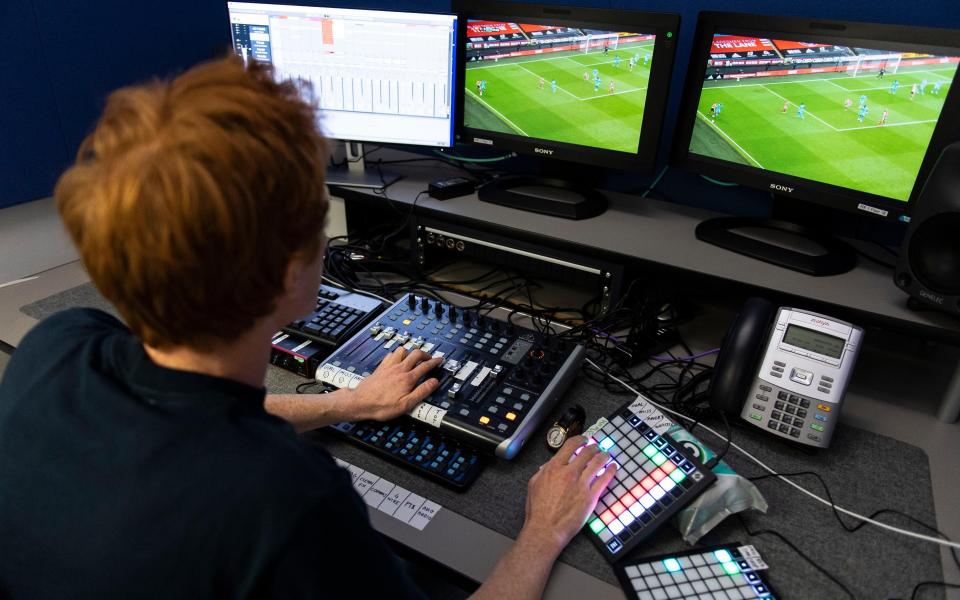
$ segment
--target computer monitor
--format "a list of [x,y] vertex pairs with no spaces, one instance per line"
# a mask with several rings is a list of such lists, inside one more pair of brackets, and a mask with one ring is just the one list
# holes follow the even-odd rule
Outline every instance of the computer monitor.
[[277,4],[227,2],[234,51],[243,58],[272,64],[278,78],[303,83],[303,96],[317,108],[322,130],[329,137],[347,142],[348,164],[355,168],[352,176],[348,173],[329,173],[328,183],[379,188],[385,185],[379,173],[365,173],[362,164],[362,150],[355,142],[448,147],[454,144],[457,15]]
[[[910,207],[941,149],[960,135],[960,95],[955,88],[960,53],[960,33],[949,30],[724,13],[704,12],[699,17],[674,151],[676,161],[706,175],[772,192],[777,198],[791,198],[873,218],[907,221]],[[813,274],[835,274],[853,267],[857,259],[850,248],[813,227],[802,228],[793,223],[730,219],[703,222],[696,232],[701,239],[777,264]],[[782,243],[757,240],[756,227],[806,236],[830,251],[819,253],[799,252]],[[820,214],[809,203],[799,213]]]
[[[679,24],[679,15],[632,11],[463,0],[454,2],[454,10],[460,15],[461,44],[459,104],[462,108],[463,125],[458,137],[468,142],[537,156],[558,163],[571,178],[583,177],[585,165],[644,172],[654,169]],[[501,179],[480,189],[480,199],[545,213],[576,218],[602,213],[606,200],[590,186],[577,185],[569,180],[518,177]]]

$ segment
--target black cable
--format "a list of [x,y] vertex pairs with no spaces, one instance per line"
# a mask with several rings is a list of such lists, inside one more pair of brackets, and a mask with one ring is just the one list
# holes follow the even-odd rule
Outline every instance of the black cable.
[[779,539],[809,564],[819,571],[839,587],[852,599],[856,598],[852,591],[837,578],[802,551],[782,534],[772,529],[766,529],[754,531],[749,528],[742,514],[737,513],[738,520],[746,533],[752,537],[763,535],[771,535]]
[[[787,473],[769,473],[746,478],[754,482],[773,477],[795,477],[807,475],[815,477],[819,482],[830,505],[836,520],[847,533],[854,533],[866,525],[868,521],[861,521],[854,525],[848,525],[841,516],[834,501],[830,490],[822,476],[812,470]],[[899,510],[886,508],[877,510],[868,516],[870,520],[882,514],[896,514],[926,529],[935,533],[944,540],[950,541],[949,537],[944,534],[935,527]],[[954,548],[952,554],[959,569],[960,567],[960,560]]]
[[[779,473],[767,474],[746,478],[751,481],[757,481],[772,477],[788,477],[804,475],[811,475],[817,478],[821,485],[830,504],[834,516],[843,529],[849,533],[854,533],[866,525],[869,521],[861,521],[855,525],[849,525],[843,521],[837,509],[829,489],[822,477],[818,473],[811,471],[804,471],[793,473]],[[886,508],[875,511],[867,517],[873,520],[883,514],[892,514],[900,516],[934,533],[942,539],[951,541],[949,537],[935,527],[899,510]],[[960,557],[956,548],[950,547],[951,558],[960,570]],[[929,584],[955,585],[944,582],[923,582]],[[915,588],[911,598],[915,597],[918,588]]]
[[296,393],[301,394],[308,393],[302,390],[309,386],[314,386],[321,385],[320,382],[314,381],[309,381],[298,384],[296,387]]
[[944,581],[924,581],[917,584],[912,591],[910,598],[912,600],[917,600],[920,589],[931,586],[939,586],[951,589],[960,589],[960,584],[946,582]]
[[725,414],[722,410],[717,410],[717,411],[725,425],[726,441],[723,448],[709,461],[705,464],[705,468],[712,469],[721,462],[731,447],[732,439],[732,428]]

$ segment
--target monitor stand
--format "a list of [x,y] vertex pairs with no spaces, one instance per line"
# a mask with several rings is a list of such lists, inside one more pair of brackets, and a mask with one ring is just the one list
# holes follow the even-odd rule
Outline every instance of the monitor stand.
[[585,219],[597,216],[605,212],[607,205],[607,198],[594,187],[559,178],[529,175],[509,175],[499,177],[479,188],[478,193],[479,200],[527,211],[575,220]]
[[400,179],[399,175],[381,170],[377,168],[369,169],[365,167],[363,144],[356,142],[344,141],[345,149],[345,166],[328,167],[326,174],[326,184],[332,186],[353,187],[382,190]]
[[696,237],[703,241],[766,262],[814,276],[825,276],[843,274],[853,269],[857,261],[854,249],[848,244],[826,232],[785,220],[742,217],[720,217],[702,221],[696,228]]

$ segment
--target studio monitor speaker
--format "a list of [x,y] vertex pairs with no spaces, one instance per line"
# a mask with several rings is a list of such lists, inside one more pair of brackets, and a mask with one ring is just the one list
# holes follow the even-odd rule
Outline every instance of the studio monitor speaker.
[[960,315],[960,141],[945,147],[931,172],[912,211],[911,222],[904,240],[894,277],[895,284],[917,301],[956,315]]

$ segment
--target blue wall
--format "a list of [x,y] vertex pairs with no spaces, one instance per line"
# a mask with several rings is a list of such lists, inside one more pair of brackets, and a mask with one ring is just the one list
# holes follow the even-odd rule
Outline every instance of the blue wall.
[[230,43],[225,2],[202,0],[0,0],[0,28],[3,32],[0,60],[2,78],[0,98],[0,207],[49,196],[60,172],[69,164],[86,134],[90,131],[110,91],[125,85],[172,73],[227,49]]
[[[0,61],[3,76],[0,97],[0,207],[50,195],[57,176],[70,161],[86,133],[90,130],[110,90],[128,84],[174,73],[215,54],[230,45],[225,0],[0,0],[0,26],[3,32]],[[955,0],[904,2],[900,0],[726,0],[676,0],[670,3],[645,0],[560,0],[554,4],[586,4],[603,7],[678,12],[683,16],[661,155],[665,157],[672,136],[697,13],[701,10],[722,10],[953,28],[960,28],[960,11]],[[386,0],[362,2],[363,7],[376,8],[443,11],[450,10],[448,0]],[[699,194],[697,182],[676,181],[673,172],[671,186],[678,186],[689,195]],[[358,7],[362,3],[315,0],[316,4],[332,4]]]

